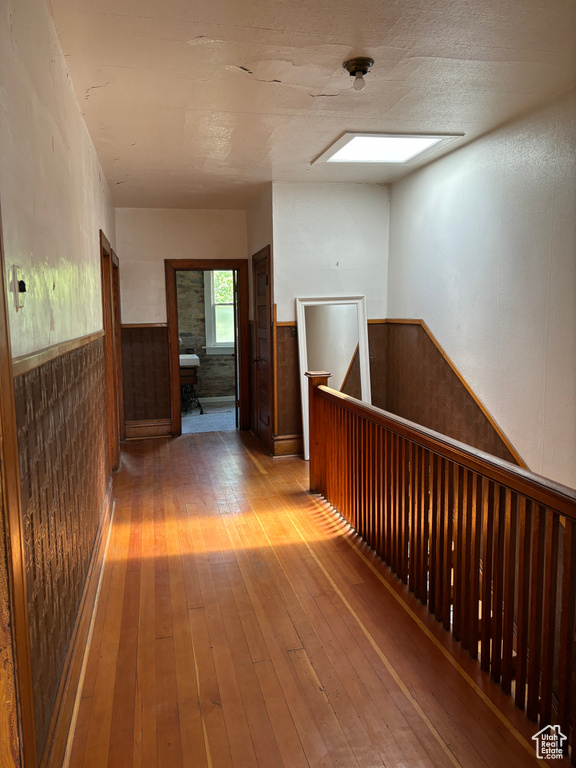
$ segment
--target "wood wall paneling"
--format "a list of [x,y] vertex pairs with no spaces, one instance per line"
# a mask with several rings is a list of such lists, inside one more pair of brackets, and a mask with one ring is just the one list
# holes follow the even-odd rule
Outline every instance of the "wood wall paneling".
[[510,450],[476,401],[420,323],[395,322],[387,324],[386,382],[386,410],[508,461],[518,464],[517,457]]
[[96,601],[101,572],[104,566],[104,557],[112,515],[112,477],[109,478],[100,516],[98,529],[78,611],[67,653],[52,714],[48,735],[41,761],[41,768],[62,768],[71,726],[73,720],[78,688],[81,684],[82,670],[86,646],[89,638],[90,628]]
[[99,339],[14,379],[15,393],[27,587],[27,594],[37,751],[42,754],[48,738],[50,723],[89,566],[105,497],[108,477],[106,428],[105,363],[103,339]]
[[168,337],[168,330],[166,326],[123,326],[122,331],[122,349],[124,372],[124,390],[125,412],[127,424],[127,438],[129,436],[131,422],[155,421],[169,419],[171,411],[170,400]]
[[[368,325],[371,388],[373,405],[447,435],[500,458],[525,466],[513,447],[454,367],[425,324],[420,320],[369,320]],[[301,434],[301,410],[298,377],[298,356],[297,339],[292,336],[294,323],[277,323],[278,419],[277,436]],[[342,389],[343,393],[359,398],[359,381],[354,360]]]
[[368,328],[369,349],[370,363],[370,371],[372,402],[376,406],[386,409],[387,366],[386,362],[387,350],[387,325],[385,321],[375,322],[368,321]]
[[287,436],[302,435],[302,420],[298,349],[298,342],[295,323],[291,325],[278,325],[276,329],[277,341],[277,393],[278,411],[277,436]]

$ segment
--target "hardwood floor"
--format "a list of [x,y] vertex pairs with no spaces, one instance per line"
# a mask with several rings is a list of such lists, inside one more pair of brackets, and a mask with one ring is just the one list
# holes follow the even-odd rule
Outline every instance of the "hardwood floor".
[[416,768],[533,766],[537,764],[530,736],[537,730],[483,674],[321,499],[307,493],[307,466],[301,459],[272,459],[259,452],[258,442],[246,434],[230,432],[128,443],[123,451],[121,470],[115,479],[116,507],[69,760],[73,768],[179,766],[290,768],[313,766]]

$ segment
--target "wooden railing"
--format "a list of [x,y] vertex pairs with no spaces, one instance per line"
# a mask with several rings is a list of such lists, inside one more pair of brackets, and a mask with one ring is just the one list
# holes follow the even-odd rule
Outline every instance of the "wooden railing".
[[[328,388],[328,373],[308,373],[310,416],[310,488],[324,497],[343,516],[430,611],[506,693],[513,694],[517,706],[542,727],[556,723],[573,744],[575,727],[576,492],[490,455]],[[576,766],[576,748],[572,750],[572,764]]]

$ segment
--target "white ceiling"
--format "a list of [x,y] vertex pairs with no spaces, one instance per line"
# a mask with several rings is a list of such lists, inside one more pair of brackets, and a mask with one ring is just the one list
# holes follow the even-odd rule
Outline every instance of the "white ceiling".
[[[243,208],[253,191],[266,181],[349,181],[386,183],[413,169],[309,164],[345,131],[430,132],[466,134],[446,148],[446,153],[576,84],[576,0],[230,0],[49,0],[76,92],[117,206],[197,208]],[[356,55],[367,55],[376,60],[364,92],[356,92],[341,62]]]

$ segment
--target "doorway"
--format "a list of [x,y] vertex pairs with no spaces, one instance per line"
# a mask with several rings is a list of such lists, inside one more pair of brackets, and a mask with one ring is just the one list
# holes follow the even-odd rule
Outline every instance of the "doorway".
[[235,274],[234,270],[178,270],[176,274],[176,281],[181,402],[182,434],[221,431],[231,431],[237,429],[237,338]]
[[172,435],[248,428],[249,364],[248,281],[247,260],[165,260],[170,375]]

